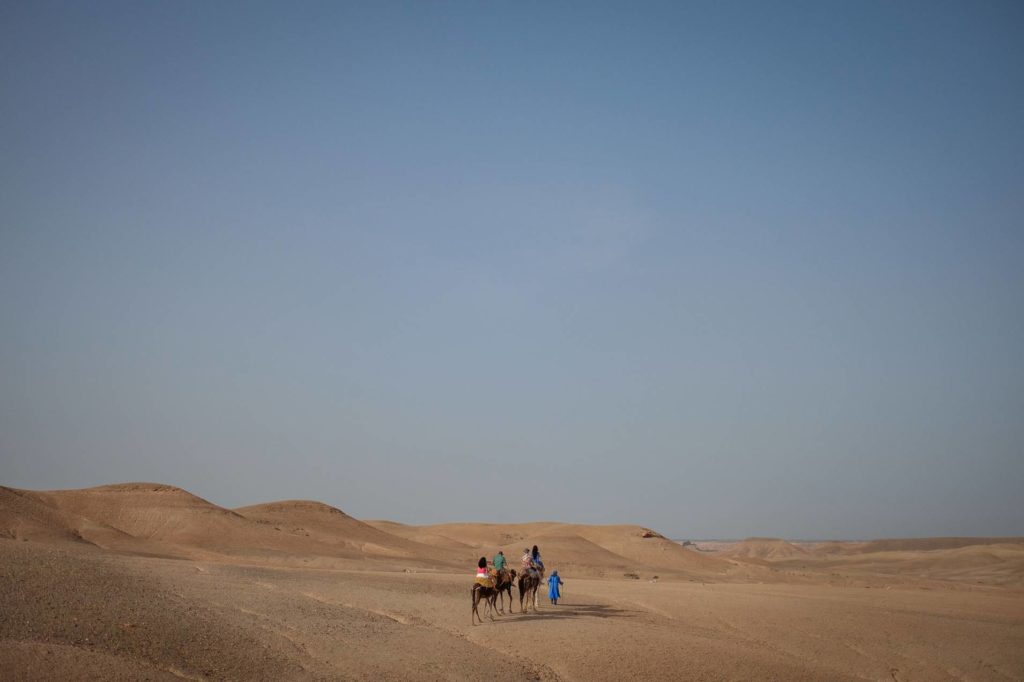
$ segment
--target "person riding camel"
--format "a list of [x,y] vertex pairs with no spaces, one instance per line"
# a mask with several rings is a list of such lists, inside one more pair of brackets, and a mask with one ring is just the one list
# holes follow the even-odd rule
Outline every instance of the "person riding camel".
[[506,559],[502,551],[499,550],[493,560],[493,566],[496,573],[499,577],[505,576],[506,566]]
[[528,548],[526,548],[522,557],[521,562],[523,573],[535,576],[539,579],[540,573],[535,563],[533,556],[533,552]]
[[538,571],[542,573],[544,572],[544,567],[543,562],[541,558],[539,550],[537,545],[534,545],[532,549],[531,556],[533,564]]
[[476,582],[482,586],[491,588],[495,587],[495,580],[488,570],[486,557],[482,556],[479,558],[476,576]]

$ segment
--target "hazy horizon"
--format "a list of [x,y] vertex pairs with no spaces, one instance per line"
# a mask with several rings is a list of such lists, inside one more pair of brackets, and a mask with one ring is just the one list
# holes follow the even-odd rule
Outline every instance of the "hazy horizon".
[[936,3],[365,4],[32,2],[0,7],[0,485],[36,489],[75,488],[125,481],[166,482],[228,508],[288,498],[319,499],[359,518],[422,524],[459,521],[637,523],[674,538],[726,537],[851,538],[1024,535],[1024,46],[1024,9],[1018,2]]

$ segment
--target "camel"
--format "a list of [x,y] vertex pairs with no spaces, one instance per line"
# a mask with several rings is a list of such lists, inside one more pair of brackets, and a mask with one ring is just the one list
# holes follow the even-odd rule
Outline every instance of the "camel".
[[[519,576],[519,580],[518,584],[521,612],[525,613],[528,612],[531,599],[532,599],[534,612],[538,611],[537,600],[537,592],[543,577],[543,572],[538,572],[528,571]],[[524,610],[524,596],[526,599],[526,606]]]
[[471,621],[474,626],[478,619],[482,625],[483,621],[478,612],[478,604],[482,600],[486,603],[488,616],[493,621],[493,612],[495,601],[499,591],[498,587],[488,587],[475,582],[472,589],[472,608]]
[[501,601],[497,602],[499,613],[504,614],[503,604],[504,600],[504,594],[507,593],[509,600],[509,613],[513,612],[512,590],[517,573],[515,569],[507,569],[498,573],[497,586],[498,597]]

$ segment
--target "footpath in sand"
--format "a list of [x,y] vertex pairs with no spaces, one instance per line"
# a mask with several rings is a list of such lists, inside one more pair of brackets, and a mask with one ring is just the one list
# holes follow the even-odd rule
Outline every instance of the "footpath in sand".
[[[135,484],[80,491],[41,493],[0,488],[0,662],[5,679],[762,679],[995,680],[1024,679],[1024,547],[1018,539],[983,539],[918,549],[906,544],[814,546],[760,538],[708,552],[685,548],[647,529],[631,526],[449,524],[429,527],[358,521],[325,504],[292,501],[227,510],[168,485]],[[549,566],[558,567],[566,582],[564,599],[554,608],[542,596],[538,613],[497,615],[474,627],[469,616],[473,559],[503,546],[513,565],[524,545],[540,543]]]

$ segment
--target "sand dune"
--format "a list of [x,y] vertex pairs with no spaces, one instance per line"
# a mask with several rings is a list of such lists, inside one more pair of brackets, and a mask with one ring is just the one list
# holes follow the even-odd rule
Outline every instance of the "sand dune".
[[262,556],[275,553],[290,555],[297,551],[310,553],[311,547],[290,534],[276,533],[272,528],[249,520],[237,513],[214,504],[177,487],[153,483],[124,483],[77,490],[43,491],[32,493],[42,504],[69,518],[82,518],[102,528],[112,529],[116,535],[100,536],[83,534],[89,541],[102,548],[185,557],[201,557],[213,554],[247,554]]
[[808,550],[782,539],[774,538],[762,538],[754,537],[743,540],[721,553],[734,558],[745,559],[760,559],[769,560],[799,557],[809,554]]
[[391,521],[381,520],[370,520],[365,523],[382,531],[400,537],[412,540],[424,545],[445,548],[464,552],[468,555],[474,553],[474,548],[478,545],[474,543],[469,544],[456,540],[441,533],[433,533],[419,526],[409,525]]
[[473,523],[410,526],[389,522],[363,523],[321,502],[296,500],[251,505],[231,511],[176,487],[155,483],[124,483],[85,489],[35,492],[4,489],[3,514],[11,519],[6,531],[9,536],[87,541],[105,549],[194,558],[220,555],[284,560],[296,557],[318,557],[363,561],[396,559],[413,565],[472,566],[480,554],[491,558],[500,548],[515,563],[524,547],[539,543],[549,561],[565,561],[577,571],[591,575],[721,572],[729,570],[728,562],[687,549],[649,529],[627,525],[595,526],[549,522],[504,525]]
[[860,553],[867,553],[889,551],[925,551],[955,549],[972,546],[1000,544],[1013,544],[1024,545],[1024,538],[1018,537],[931,537],[925,538],[886,539],[874,540],[859,544],[855,550]]
[[[823,571],[837,571],[849,575],[886,576],[903,580],[920,579],[950,581],[979,585],[997,585],[1024,588],[1024,545],[1012,543],[972,545],[945,550],[862,552],[838,557],[834,556],[799,562],[804,568]],[[781,567],[786,562],[777,562]]]
[[[79,490],[38,492],[0,487],[0,670],[12,679],[481,679],[552,680],[645,678],[854,680],[1024,679],[1024,544],[1016,538],[956,538],[819,544],[812,549],[776,538],[751,538],[698,553],[641,526],[555,523],[406,525],[387,521],[363,522],[319,501],[291,500],[227,509],[170,485],[134,483]],[[557,607],[543,603],[538,613],[502,615],[480,627],[470,625],[470,589],[475,558],[503,549],[515,567],[523,547],[539,544],[549,567],[560,569],[567,591]]]
[[827,575],[831,580],[847,578],[884,578],[902,583],[917,580],[937,580],[978,585],[994,585],[1024,588],[1024,545],[1015,538],[935,538],[882,540],[867,542],[847,542],[833,541],[816,544],[809,550],[783,540],[755,538],[725,546],[716,554],[774,570],[771,580]]
[[814,543],[811,552],[820,555],[839,554],[844,555],[887,552],[911,551],[916,552],[955,549],[964,547],[1003,544],[1011,544],[1024,545],[1024,538],[1018,537],[928,537],[922,538],[882,539],[866,541],[830,541]]
[[238,511],[223,508],[179,488],[155,483],[125,483],[78,490],[44,491],[21,491],[5,488],[0,499],[0,531],[11,537],[53,541],[70,540],[85,541],[104,549],[189,558],[233,556],[321,565],[328,559],[357,561],[399,559],[415,565],[454,564],[456,558],[370,527],[325,504],[296,501],[251,506]]
[[116,529],[69,511],[59,509],[48,503],[42,493],[14,489],[0,486],[0,537],[46,542],[80,542],[105,546],[118,545],[131,541],[131,537]]
[[549,565],[568,560],[575,569],[590,575],[617,575],[639,571],[647,574],[673,572],[688,573],[700,572],[721,573],[731,568],[727,561],[686,548],[647,528],[631,525],[594,525],[541,522],[517,524],[459,523],[419,526],[412,526],[374,520],[371,525],[419,542],[444,547],[461,552],[473,550],[490,558],[500,548],[510,560],[517,562],[524,549],[537,544]]
[[331,546],[352,556],[376,558],[399,558],[433,562],[441,564],[457,564],[461,557],[453,552],[416,542],[381,530],[351,517],[340,510],[320,502],[305,500],[290,500],[256,505],[239,508],[234,511],[249,520],[307,538],[319,545]]
[[648,566],[665,570],[677,570],[689,573],[697,572],[715,574],[726,571],[729,567],[728,562],[693,550],[642,527],[625,525],[599,526],[576,525],[568,527],[581,536],[641,566]]
[[54,509],[77,516],[116,530],[138,541],[139,548],[148,543],[157,546],[177,545],[184,547],[204,547],[209,545],[258,544],[259,540],[246,520],[232,511],[222,508],[177,487],[151,483],[124,483],[77,490],[45,491],[35,493],[40,500]]
[[524,545],[532,545],[530,540],[553,527],[560,525],[552,522],[541,522],[514,524],[472,523],[453,523],[429,525],[408,525],[385,521],[369,521],[372,525],[420,542],[454,548],[474,548],[501,547],[519,545],[521,550]]
[[865,543],[861,542],[827,541],[823,542],[814,543],[809,550],[812,554],[819,555],[846,555],[859,552],[861,548]]

